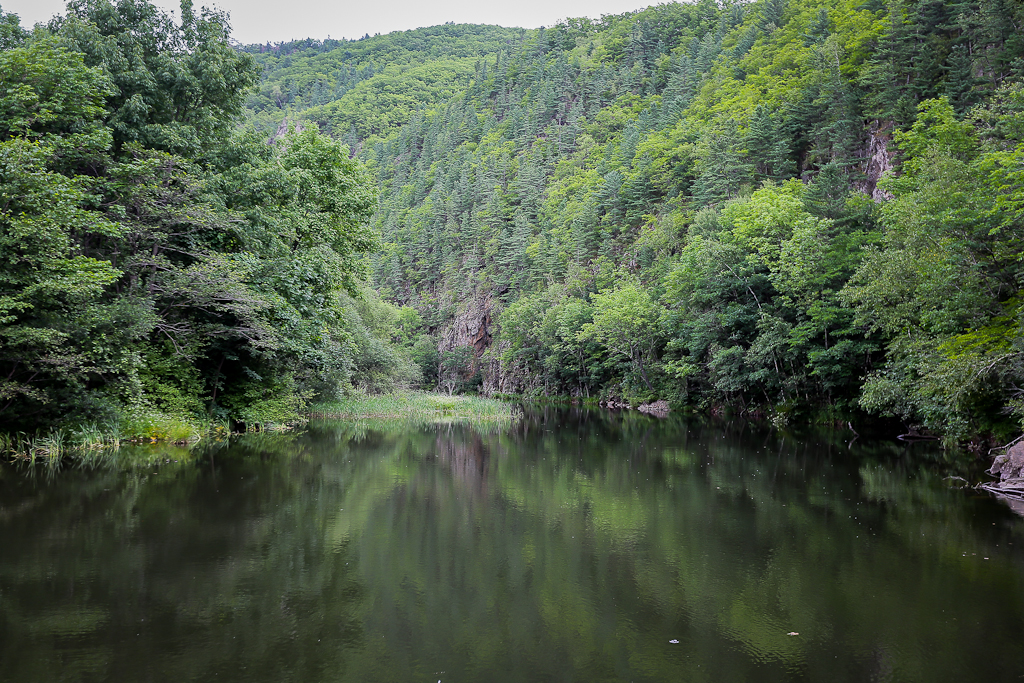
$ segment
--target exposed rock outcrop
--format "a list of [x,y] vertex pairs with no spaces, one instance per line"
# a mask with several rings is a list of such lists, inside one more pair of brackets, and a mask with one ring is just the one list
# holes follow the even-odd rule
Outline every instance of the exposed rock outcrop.
[[502,367],[500,357],[503,350],[503,344],[499,338],[498,343],[490,348],[488,353],[481,360],[481,370],[483,381],[483,391],[486,395],[503,394],[523,394],[528,392],[532,387],[528,381],[530,379],[525,371],[517,373],[515,366],[507,369]]
[[503,369],[500,357],[501,349],[493,344],[498,331],[496,321],[498,304],[489,296],[473,298],[465,303],[452,322],[442,328],[439,333],[438,352],[443,354],[461,347],[468,347],[472,349],[471,367],[467,367],[463,375],[466,380],[479,370],[482,382],[480,389],[484,395],[505,394],[525,394],[537,388],[537,378],[523,370],[519,371],[515,366]]
[[1007,450],[1005,454],[996,457],[989,471],[991,474],[999,476],[1001,481],[1024,478],[1024,442],[1018,442]]
[[861,154],[866,160],[864,166],[865,179],[857,184],[858,189],[871,197],[876,203],[892,198],[890,194],[877,187],[877,183],[884,173],[892,169],[895,152],[891,147],[894,124],[890,121],[876,121],[871,124],[866,147],[861,150]]
[[296,133],[304,132],[305,128],[301,121],[290,119],[286,116],[279,125],[276,132],[269,138],[268,143],[272,144],[285,136],[288,132],[290,127],[293,126]]
[[470,300],[464,310],[457,314],[453,322],[442,331],[439,342],[438,350],[442,353],[449,351],[457,347],[471,346],[474,350],[474,355],[478,360],[490,345],[492,340],[492,319],[493,301],[489,298]]
[[663,417],[667,416],[670,411],[669,405],[666,400],[659,400],[657,401],[637,406],[638,411],[652,415],[652,416]]
[[470,379],[479,371],[484,382],[482,389],[485,394],[495,393],[488,385],[491,373],[500,370],[500,364],[496,365],[486,352],[493,341],[493,316],[494,302],[490,297],[469,299],[453,321],[439,330],[438,352],[442,355],[460,349],[470,349],[471,353],[454,377],[449,371],[447,379],[453,381]]
[[1018,514],[1024,515],[1024,440],[1024,435],[1007,449],[1005,453],[997,456],[988,472],[993,475],[999,475],[999,482],[988,482],[980,484],[979,488],[994,494],[1003,500]]
[[599,401],[599,405],[603,407],[618,410],[628,410],[633,408],[629,403],[622,402],[614,398],[610,398],[605,400]]

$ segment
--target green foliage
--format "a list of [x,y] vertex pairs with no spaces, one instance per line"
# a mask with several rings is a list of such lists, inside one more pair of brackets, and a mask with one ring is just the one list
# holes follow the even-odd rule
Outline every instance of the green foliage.
[[184,5],[181,23],[142,0],[70,2],[68,16],[31,35],[11,30],[0,56],[0,210],[0,414],[6,426],[34,430],[59,422],[116,424],[124,437],[193,440],[210,420],[232,419],[251,425],[281,424],[295,419],[311,396],[334,397],[381,367],[379,381],[406,387],[416,382],[416,367],[374,316],[380,308],[397,317],[387,303],[360,309],[348,298],[362,287],[363,257],[377,242],[365,225],[377,201],[369,178],[344,144],[310,130],[285,134],[274,143],[234,130],[246,91],[257,79],[252,58],[229,45],[225,15]]
[[105,305],[100,295],[123,274],[113,263],[82,253],[79,240],[117,235],[119,228],[94,209],[90,178],[58,172],[66,159],[91,160],[102,156],[109,139],[98,124],[102,98],[110,89],[100,70],[85,68],[80,55],[72,55],[45,38],[40,43],[0,52],[0,79],[6,94],[0,101],[3,113],[0,149],[0,258],[4,265],[0,283],[0,361],[5,369],[0,385],[0,410],[7,410],[14,402],[27,401],[36,405],[52,401],[58,391],[72,401],[80,399],[80,390],[97,361],[74,342],[95,333]]
[[[391,133],[367,140],[360,150],[381,186],[381,204],[371,223],[381,232],[383,249],[372,258],[372,280],[387,298],[420,312],[423,333],[441,336],[465,300],[499,302],[498,329],[481,379],[486,390],[516,393],[657,397],[709,407],[728,406],[785,420],[799,410],[852,417],[864,410],[896,415],[952,435],[992,429],[1018,407],[1011,368],[1017,359],[994,350],[956,351],[950,337],[986,327],[1018,290],[1020,198],[1020,68],[1024,47],[1014,27],[1019,13],[996,1],[950,7],[926,3],[791,2],[732,6],[666,5],[595,21],[569,20],[500,51],[459,94],[430,105]],[[995,419],[953,422],[922,418],[911,397],[926,375],[955,393],[931,402],[991,407]],[[904,341],[908,327],[929,331],[916,345]],[[875,391],[884,376],[903,393]],[[444,357],[429,360],[443,381]]]
[[408,325],[409,313],[382,300],[376,292],[364,287],[359,293],[359,298],[347,300],[348,327],[353,341],[353,360],[352,383],[354,388],[367,394],[380,394],[415,388],[421,385],[424,373],[399,326],[404,316]]
[[20,46],[29,35],[27,31],[20,26],[20,21],[17,15],[11,13],[7,13],[0,9],[0,50],[5,50]]
[[647,291],[639,283],[629,282],[615,288],[592,295],[593,311],[593,321],[583,324],[578,334],[579,341],[597,341],[614,357],[623,357],[634,365],[647,388],[653,391],[644,368],[645,360],[650,361],[656,342],[659,310]]
[[262,132],[272,135],[287,116],[313,122],[322,129],[352,145],[372,135],[384,136],[411,119],[420,108],[443,102],[456,94],[472,80],[487,78],[482,63],[507,45],[519,40],[523,30],[493,26],[448,24],[356,40],[295,41],[288,43],[243,46],[242,50],[251,55],[262,68],[263,76],[259,90],[248,94],[247,119]]
[[[184,7],[180,23],[140,0],[76,0],[66,18],[30,35],[4,15],[0,102],[0,259],[1,415],[22,425],[48,424],[70,403],[86,419],[112,419],[128,405],[183,417],[284,422],[308,400],[418,385],[456,391],[655,398],[789,418],[795,410],[890,414],[955,437],[1004,428],[1022,416],[1019,335],[1024,175],[1021,10],[1000,0],[966,3],[767,0],[752,4],[671,4],[533,31],[452,25],[371,38],[230,48],[224,15]],[[479,348],[450,346],[457,314],[489,310]],[[245,102],[249,132],[232,131]]]
[[118,431],[122,437],[131,440],[167,441],[173,443],[183,443],[192,442],[199,439],[205,430],[196,418],[189,419],[188,414],[179,412],[169,413],[143,405],[132,405],[122,411],[121,420]]
[[464,424],[476,427],[485,426],[511,426],[521,415],[512,404],[474,396],[454,396],[420,392],[399,391],[381,395],[364,395],[356,394],[337,401],[313,404],[309,409],[312,417],[340,419],[366,424],[386,433],[398,428],[407,429],[413,426],[440,424]]
[[906,156],[903,174],[887,183],[895,197],[881,209],[886,236],[882,247],[870,253],[843,293],[856,307],[859,322],[887,336],[886,363],[867,377],[861,403],[867,409],[899,417],[941,432],[956,440],[983,431],[1007,429],[1006,417],[1021,418],[1018,386],[1024,378],[1024,359],[1021,355],[1020,258],[1024,226],[1019,217],[1002,209],[1018,191],[1005,173],[1010,156],[1021,157],[1019,142],[1015,152],[1008,152],[1004,141],[979,145],[979,132],[968,122],[958,120],[948,99],[923,101],[915,125],[897,138]]
[[199,157],[224,140],[241,111],[246,90],[257,82],[258,74],[251,56],[236,52],[229,44],[227,14],[204,8],[197,17],[188,2],[180,23],[144,0],[71,0],[66,17],[51,23],[60,41],[70,49],[83,55],[86,65],[104,68],[115,88],[106,99],[106,123],[112,133],[116,148],[131,142],[189,157]]

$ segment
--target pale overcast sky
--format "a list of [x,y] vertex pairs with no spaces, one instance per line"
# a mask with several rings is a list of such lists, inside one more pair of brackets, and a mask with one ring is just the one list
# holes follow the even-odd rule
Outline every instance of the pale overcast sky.
[[[194,0],[194,6],[215,6],[230,12],[234,39],[243,43],[274,42],[305,38],[358,38],[366,34],[384,33],[440,24],[450,21],[457,23],[482,23],[533,28],[552,25],[560,18],[586,16],[596,18],[605,13],[621,13],[656,4],[657,0],[449,0],[431,2],[420,0],[396,0],[377,2],[362,0],[345,0],[332,2],[324,0]],[[23,26],[29,27],[64,11],[64,0],[0,0],[0,8],[19,15]],[[176,0],[156,0],[155,5],[175,11],[180,6]]]

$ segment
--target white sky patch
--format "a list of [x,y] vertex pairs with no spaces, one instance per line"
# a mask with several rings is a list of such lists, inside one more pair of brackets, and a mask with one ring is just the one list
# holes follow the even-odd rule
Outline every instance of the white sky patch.
[[[562,18],[586,16],[596,18],[604,14],[619,14],[656,4],[650,0],[518,0],[511,2],[481,2],[477,0],[387,0],[381,2],[346,0],[331,2],[324,0],[219,0],[213,1],[193,0],[197,8],[205,4],[230,11],[234,39],[243,43],[278,42],[306,38],[359,38],[366,34],[382,34],[451,22],[486,24],[532,28],[552,25]],[[0,9],[19,15],[23,26],[30,27],[64,11],[64,0],[0,0]],[[159,0],[153,4],[179,14],[177,1]]]

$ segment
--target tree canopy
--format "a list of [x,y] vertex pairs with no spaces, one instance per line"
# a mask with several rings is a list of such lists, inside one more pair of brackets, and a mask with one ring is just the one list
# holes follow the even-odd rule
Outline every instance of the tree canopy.
[[[425,105],[392,132],[352,133],[383,192],[372,222],[383,240],[372,260],[372,281],[388,300],[415,308],[442,347],[466,312],[491,305],[500,322],[489,351],[480,355],[487,392],[599,396],[636,403],[657,398],[708,409],[732,409],[784,421],[800,413],[845,420],[871,414],[897,416],[911,428],[960,438],[1018,427],[1021,419],[1019,354],[1021,94],[1024,66],[1023,15],[1019,4],[993,0],[975,3],[766,1],[749,3],[675,3],[527,32],[476,65],[470,83],[449,99]],[[612,337],[614,319],[634,325],[626,351]],[[574,334],[559,334],[559,315],[578,312]]]
[[[103,421],[120,425],[126,434],[164,436],[161,425],[231,419],[251,424],[286,421],[312,396],[331,396],[351,385],[353,371],[364,362],[353,336],[366,330],[352,297],[361,295],[362,256],[377,243],[367,224],[376,202],[369,177],[343,144],[311,130],[288,133],[271,145],[262,136],[236,131],[246,93],[259,79],[254,59],[230,46],[225,15],[183,3],[180,23],[143,0],[82,0],[69,3],[68,14],[29,34],[4,14],[6,47],[0,53],[0,241],[0,415],[7,426],[26,429],[56,422]],[[388,345],[384,363],[395,354]]]
[[407,382],[504,394],[556,394],[737,411],[783,422],[798,414],[836,421],[878,414],[955,439],[1016,429],[1024,418],[1020,252],[1024,203],[1024,9],[1009,0],[940,3],[924,0],[760,0],[748,3],[674,3],[532,30],[453,24],[351,41],[326,40],[232,47],[224,14],[183,3],[179,22],[141,0],[75,0],[65,16],[27,33],[11,15],[0,15],[0,195],[3,211],[0,369],[5,418],[26,426],[56,420],[71,405],[78,420],[161,413],[265,421],[353,384],[380,389]]

